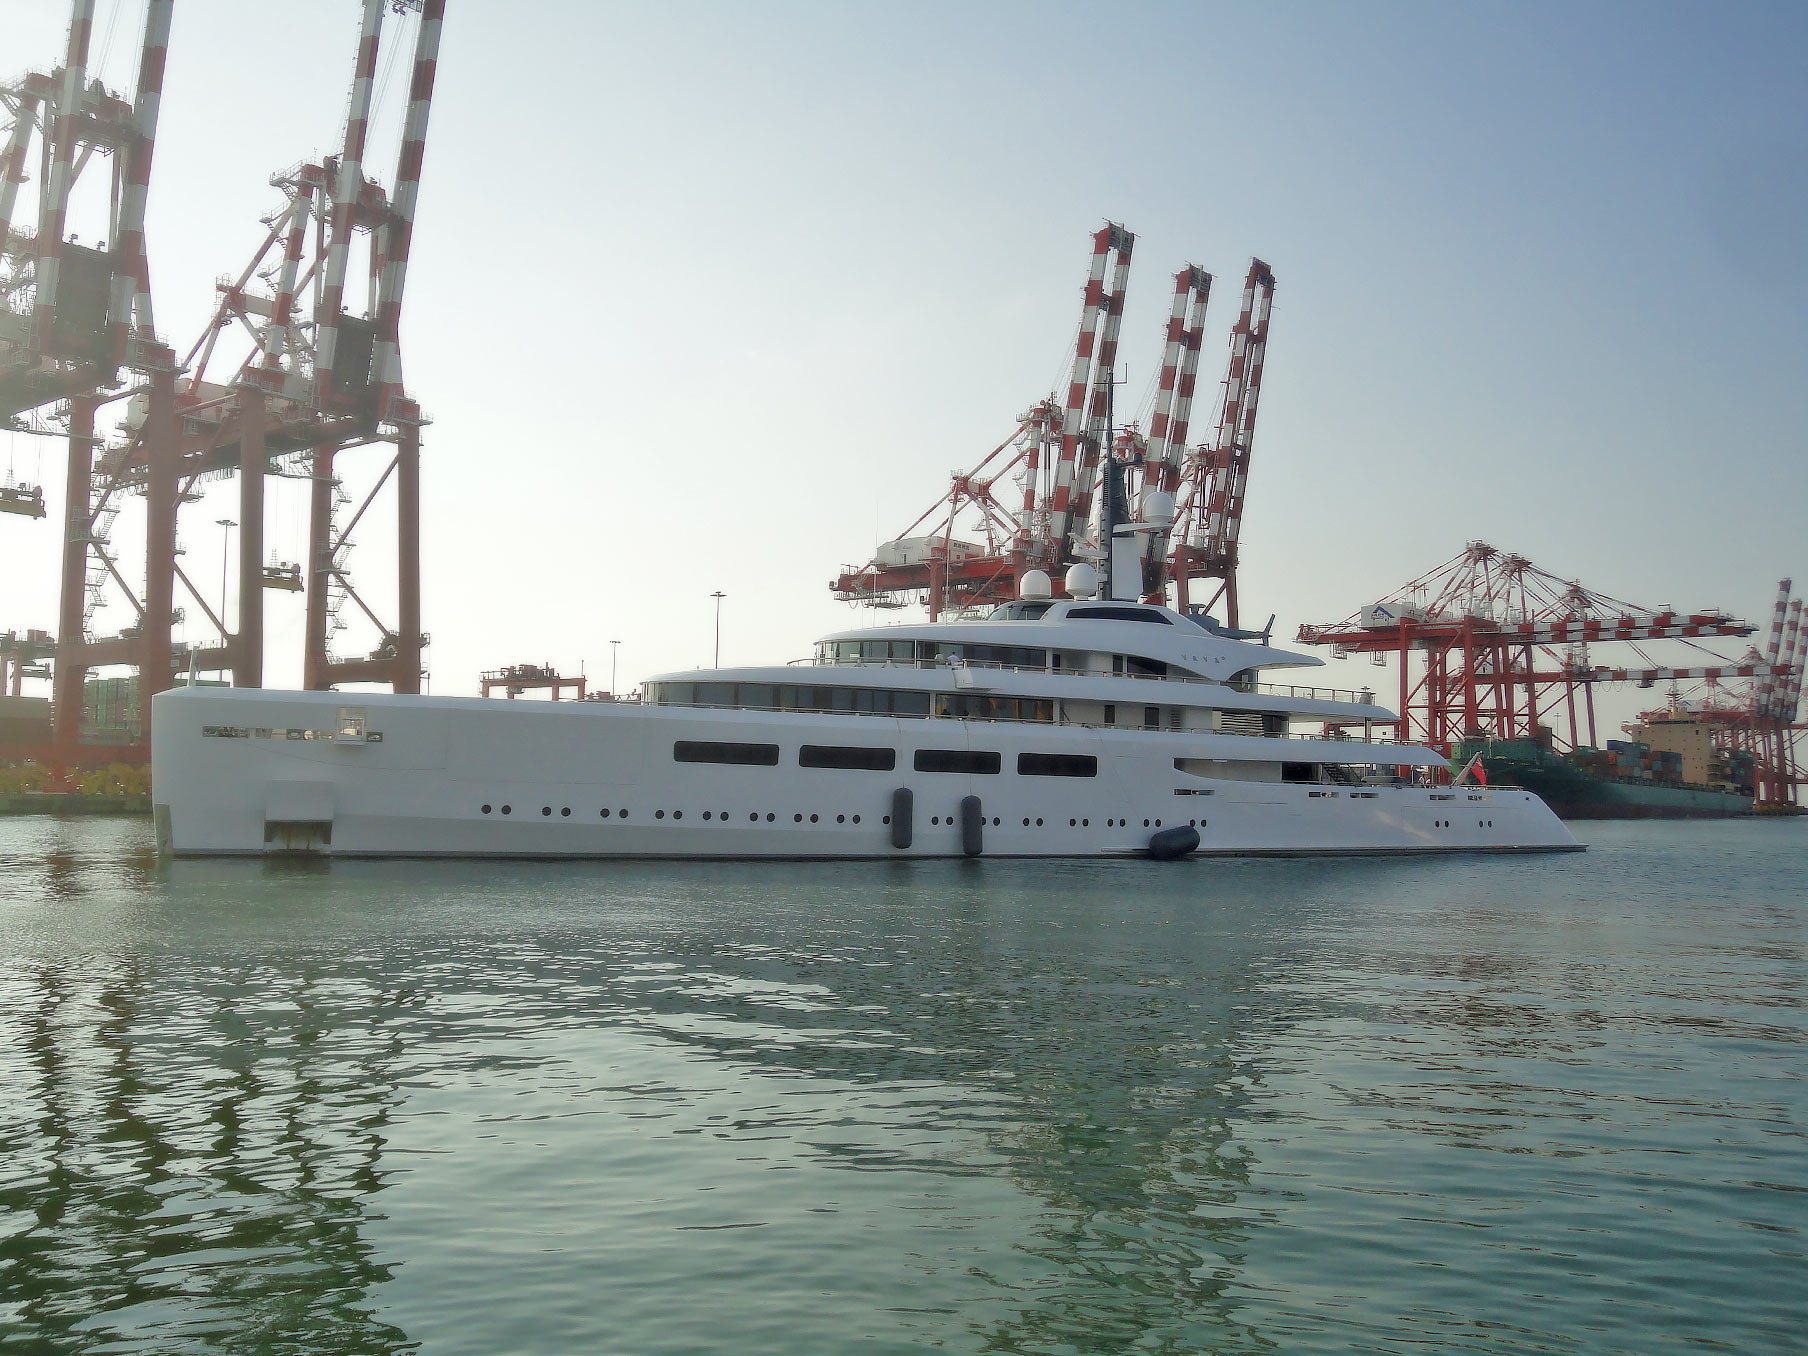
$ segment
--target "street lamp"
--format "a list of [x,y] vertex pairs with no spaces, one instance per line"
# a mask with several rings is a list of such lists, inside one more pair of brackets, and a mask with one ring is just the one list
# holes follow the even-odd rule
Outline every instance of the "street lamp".
[[223,642],[230,639],[226,621],[229,548],[231,530],[239,525],[235,521],[225,516],[215,522],[224,529],[222,543],[222,574],[220,624]]
[[710,595],[716,602],[715,619],[715,654],[713,667],[720,668],[720,625],[722,600],[726,596],[724,592],[717,590]]
[[617,684],[617,663],[620,640],[611,640],[611,679],[609,691],[612,698],[618,694]]

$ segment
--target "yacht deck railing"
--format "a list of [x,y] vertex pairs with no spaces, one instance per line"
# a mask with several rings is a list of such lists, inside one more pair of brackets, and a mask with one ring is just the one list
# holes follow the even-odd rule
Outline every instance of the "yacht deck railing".
[[945,660],[905,659],[801,658],[787,662],[789,667],[866,667],[890,669],[936,670],[950,672],[963,668],[1064,676],[1138,678],[1153,681],[1215,687],[1238,693],[1278,696],[1363,705],[1376,705],[1376,694],[1370,690],[1357,691],[1313,686],[1263,683],[1231,684],[1195,675],[1111,672],[1068,666],[1049,666],[1033,668],[996,661],[961,661],[954,665]]

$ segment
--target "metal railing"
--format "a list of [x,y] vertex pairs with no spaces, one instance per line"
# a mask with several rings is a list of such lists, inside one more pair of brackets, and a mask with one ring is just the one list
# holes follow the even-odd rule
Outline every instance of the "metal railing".
[[1234,684],[1195,675],[1112,672],[1069,666],[1030,667],[989,660],[978,661],[937,659],[807,657],[788,661],[787,667],[865,667],[953,672],[961,668],[1033,674],[1101,678],[1123,678],[1214,687],[1237,693],[1280,696],[1366,705],[1377,704],[1374,692],[1267,683]]
[[820,708],[749,706],[719,703],[644,701],[640,704],[676,710],[742,711],[810,716],[848,716],[900,720],[926,719],[991,723],[1031,724],[1133,733],[1344,743],[1368,747],[1421,747],[1415,743],[1392,737],[1353,738],[1346,735],[1295,731],[1258,733],[1192,728],[1155,727],[1024,716],[957,715],[932,711],[917,713]]

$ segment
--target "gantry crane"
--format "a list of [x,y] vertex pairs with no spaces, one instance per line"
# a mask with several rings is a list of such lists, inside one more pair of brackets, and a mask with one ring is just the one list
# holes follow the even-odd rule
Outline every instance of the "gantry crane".
[[[1187,580],[1212,577],[1228,581],[1227,605],[1234,610],[1236,549],[1273,287],[1272,272],[1259,260],[1252,263],[1243,317],[1233,332],[1224,414],[1212,445],[1189,449],[1188,436],[1212,275],[1191,264],[1176,272],[1153,414],[1146,435],[1137,422],[1118,423],[1112,410],[1120,327],[1135,236],[1113,222],[1095,232],[1067,391],[1041,400],[1020,416],[1016,430],[969,471],[953,474],[948,491],[864,566],[849,566],[830,585],[838,598],[880,606],[901,606],[906,596],[921,591],[933,618],[947,608],[968,608],[1014,596],[1025,572],[1042,569],[1060,594],[1064,567],[1078,561],[1103,561],[1107,553],[1092,519],[1107,456],[1140,518],[1149,525],[1140,592],[1151,601],[1164,600],[1172,583],[1185,607]],[[1173,517],[1177,500],[1200,525],[1198,543],[1192,545]],[[1022,493],[1015,499],[1002,482],[1015,475]],[[1204,525],[1213,527],[1208,551]]]
[[[1720,610],[1653,609],[1622,601],[1538,568],[1528,559],[1473,540],[1457,556],[1338,624],[1301,626],[1299,640],[1329,646],[1335,656],[1366,654],[1377,664],[1398,663],[1399,738],[1452,751],[1466,739],[1526,740],[1574,749],[1598,744],[1593,688],[1604,683],[1702,682],[1708,690],[1704,707],[1721,742],[1750,750],[1757,759],[1759,802],[1777,804],[1792,800],[1800,780],[1791,735],[1808,643],[1802,628],[1790,629],[1789,580],[1783,580],[1768,650],[1731,658],[1707,649],[1705,640],[1748,638],[1757,628]],[[1603,642],[1679,641],[1714,662],[1690,666],[1607,667],[1593,664],[1590,647]],[[1416,678],[1410,656],[1424,659]]]
[[1227,623],[1234,628],[1240,624],[1237,579],[1240,533],[1275,285],[1274,275],[1267,264],[1258,259],[1251,261],[1243,292],[1240,315],[1231,333],[1231,351],[1216,435],[1211,445],[1194,453],[1177,513],[1172,570],[1178,606],[1185,612],[1192,605],[1191,586],[1198,581],[1216,579],[1219,587],[1202,605],[1207,612],[1222,599]]
[[[85,750],[81,738],[84,680],[92,667],[123,664],[137,669],[145,694],[170,683],[175,556],[173,483],[160,476],[150,488],[151,517],[141,593],[130,588],[106,538],[107,520],[89,512],[100,408],[116,399],[144,405],[157,417],[144,420],[150,462],[162,466],[168,459],[175,359],[155,337],[144,221],[174,0],[147,0],[135,93],[130,102],[88,76],[94,0],[74,0],[64,62],[51,73],[32,72],[0,91],[0,100],[11,120],[0,165],[0,417],[33,431],[59,430],[67,436],[67,492],[61,547],[63,587],[55,642],[44,636],[36,652],[52,644],[56,759],[67,767],[93,754],[115,759],[120,749]],[[88,635],[92,589],[114,578],[137,613],[137,624],[113,638]],[[15,225],[33,142],[40,145],[36,231]],[[113,168],[100,195],[88,194],[84,219],[72,217],[73,189],[110,161]],[[42,487],[15,486],[8,509],[42,517]]]
[[[248,264],[218,287],[215,313],[188,353],[179,399],[184,424],[183,473],[187,480],[221,470],[238,476],[240,496],[238,626],[218,622],[223,644],[200,654],[201,667],[229,667],[238,686],[258,686],[264,657],[262,589],[295,587],[294,569],[264,563],[264,477],[273,473],[304,477],[311,483],[303,686],[317,690],[350,682],[387,684],[397,692],[419,692],[421,669],[419,532],[421,411],[403,390],[399,331],[445,0],[388,0],[388,8],[421,13],[392,192],[365,176],[366,146],[386,2],[365,0],[342,148],[338,157],[291,167],[270,181],[285,197]],[[355,529],[392,479],[396,487],[397,617],[386,622],[357,590],[347,564]],[[396,450],[355,507],[340,475],[342,457],[358,448],[388,444]],[[374,630],[376,646],[363,658],[335,658],[330,648],[349,602]],[[349,305],[352,258],[361,245],[367,262],[363,307]],[[234,365],[221,362],[222,339],[242,331],[253,336],[249,350]]]
[[[362,20],[341,154],[274,177],[287,200],[256,259],[221,291],[209,328],[181,362],[154,338],[143,222],[173,0],[149,0],[136,99],[129,104],[86,78],[94,0],[75,0],[64,66],[0,90],[12,119],[0,165],[0,411],[7,418],[52,405],[69,444],[58,632],[54,659],[55,761],[69,767],[83,760],[79,719],[84,683],[94,669],[125,665],[136,670],[141,708],[185,666],[229,669],[241,686],[262,682],[264,589],[300,589],[299,567],[264,562],[265,476],[306,475],[312,488],[304,683],[314,688],[366,681],[418,692],[421,673],[419,537],[419,408],[404,394],[398,336],[445,0],[361,0]],[[177,518],[200,480],[238,476],[240,541],[237,625],[216,613],[181,567]],[[385,10],[421,15],[393,188],[387,194],[363,172]],[[397,617],[384,623],[353,586],[345,564],[354,530],[385,484],[394,481],[397,518]],[[67,218],[69,189],[96,153],[118,158],[105,219],[113,224],[114,248],[81,245]],[[349,518],[336,512],[350,502],[335,462],[348,449],[394,444],[394,456]],[[144,501],[146,560],[143,582],[135,589],[109,543],[113,521],[134,496]],[[327,647],[347,601],[369,617],[378,637],[367,658],[335,659]],[[45,141],[38,230],[27,233],[11,225],[33,137]],[[173,639],[179,585],[219,633],[221,643],[179,654]],[[133,621],[114,637],[90,634],[102,598],[124,600]],[[236,325],[253,335],[252,353],[216,378],[224,332]],[[369,265],[362,306],[351,303],[350,263],[361,243]],[[96,414],[114,400],[126,411],[120,440],[99,432]],[[271,293],[258,290],[252,275],[280,279]],[[147,755],[143,743],[106,757]]]

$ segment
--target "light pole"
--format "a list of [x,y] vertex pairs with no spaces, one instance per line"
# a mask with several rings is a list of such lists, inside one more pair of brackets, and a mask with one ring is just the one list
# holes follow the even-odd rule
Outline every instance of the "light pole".
[[609,691],[612,698],[617,695],[617,663],[620,640],[611,640],[611,679]]
[[716,606],[715,615],[715,650],[713,667],[720,668],[720,625],[722,600],[726,596],[724,592],[717,590],[710,595],[715,601]]
[[223,642],[231,640],[226,622],[227,608],[227,586],[230,536],[231,530],[238,525],[235,520],[224,517],[215,521],[223,528],[222,557],[222,577],[220,623]]

